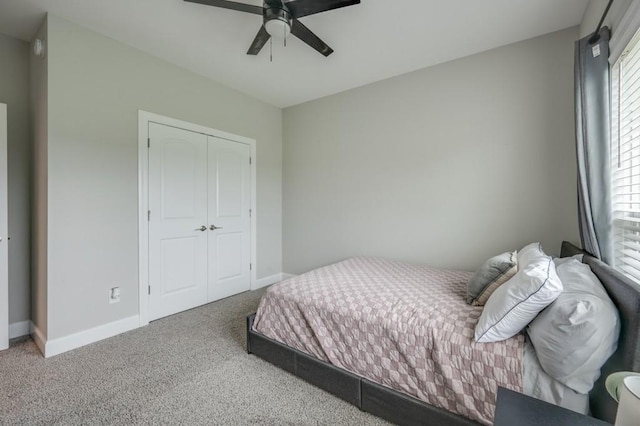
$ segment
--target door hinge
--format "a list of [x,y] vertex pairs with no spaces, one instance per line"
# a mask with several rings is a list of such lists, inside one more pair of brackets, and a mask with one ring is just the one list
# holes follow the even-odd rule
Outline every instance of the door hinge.
[[249,160],[250,166],[252,163],[252,159],[250,156]]
[[250,263],[250,270],[252,270],[252,263]]
[[148,289],[148,295],[152,294],[151,293],[151,287],[149,284]]
[[150,148],[150,138],[148,138],[148,148]]
[[150,209],[149,211],[148,209],[148,221],[150,221],[151,213]]
[[252,217],[252,209],[249,209],[249,216]]

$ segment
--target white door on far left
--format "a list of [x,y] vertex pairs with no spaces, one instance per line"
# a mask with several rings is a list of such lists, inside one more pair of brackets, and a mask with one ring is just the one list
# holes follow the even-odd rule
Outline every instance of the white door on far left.
[[8,304],[8,190],[7,135],[7,106],[4,104],[0,104],[0,350],[8,348],[9,344],[9,327]]
[[206,135],[150,122],[149,129],[150,144],[149,151],[149,282],[150,286],[149,305],[149,319],[153,320],[207,303],[207,248],[208,240],[207,213],[207,177],[208,163]]

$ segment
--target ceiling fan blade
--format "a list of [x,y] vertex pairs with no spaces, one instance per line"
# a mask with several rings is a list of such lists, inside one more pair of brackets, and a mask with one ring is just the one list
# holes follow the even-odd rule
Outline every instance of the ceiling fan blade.
[[291,33],[313,48],[326,57],[333,53],[333,50],[310,30],[296,19],[292,20]]
[[253,41],[247,53],[247,54],[252,55],[257,55],[261,50],[266,43],[271,37],[268,33],[263,25],[260,29]]
[[183,0],[188,2],[218,7],[239,11],[261,15],[263,15],[263,7],[242,3],[224,0]]
[[285,3],[287,8],[290,10],[293,18],[298,18],[326,11],[353,5],[360,3],[360,0],[295,0]]

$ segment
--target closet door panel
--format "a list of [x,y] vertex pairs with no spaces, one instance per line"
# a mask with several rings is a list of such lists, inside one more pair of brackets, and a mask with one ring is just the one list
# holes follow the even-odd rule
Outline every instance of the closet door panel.
[[250,184],[251,180],[250,161],[250,146],[243,144],[209,136],[209,301],[218,300],[250,289],[250,231]]
[[150,210],[149,233],[150,320],[156,319],[207,303],[207,265],[208,259],[207,200],[208,194],[207,136],[198,133],[153,123],[149,128],[151,141],[149,155],[149,206]]

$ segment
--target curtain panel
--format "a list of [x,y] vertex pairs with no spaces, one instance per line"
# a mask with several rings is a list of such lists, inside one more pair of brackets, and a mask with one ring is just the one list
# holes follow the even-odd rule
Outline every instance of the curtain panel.
[[593,44],[588,43],[592,35],[575,42],[575,96],[576,142],[578,173],[578,211],[580,234],[583,248],[606,263],[611,264],[613,257],[610,170],[610,88],[609,48],[610,31],[606,26],[600,30],[600,39]]

